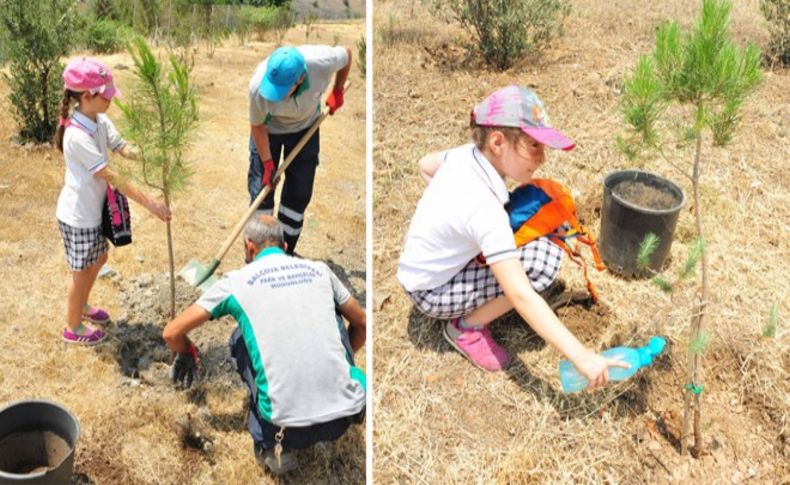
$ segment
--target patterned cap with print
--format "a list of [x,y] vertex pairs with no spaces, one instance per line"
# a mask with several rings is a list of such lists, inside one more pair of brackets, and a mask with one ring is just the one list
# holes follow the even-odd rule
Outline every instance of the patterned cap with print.
[[520,128],[525,133],[546,146],[567,151],[573,149],[575,145],[567,136],[549,126],[548,115],[542,103],[536,94],[528,89],[514,84],[508,87],[497,90],[475,107],[472,113],[473,119],[478,126],[496,126]]

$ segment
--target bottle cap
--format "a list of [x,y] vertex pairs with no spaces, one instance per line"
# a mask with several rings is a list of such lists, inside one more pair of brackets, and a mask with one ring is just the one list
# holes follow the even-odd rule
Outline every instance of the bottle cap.
[[649,341],[647,347],[652,355],[652,356],[656,356],[662,352],[665,347],[666,343],[665,339],[661,337],[657,336],[652,336]]

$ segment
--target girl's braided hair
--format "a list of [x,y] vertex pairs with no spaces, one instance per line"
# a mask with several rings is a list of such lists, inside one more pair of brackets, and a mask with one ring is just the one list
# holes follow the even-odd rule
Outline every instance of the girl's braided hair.
[[81,93],[67,89],[64,90],[64,95],[61,102],[59,127],[58,125],[55,135],[55,146],[63,153],[63,140],[66,126],[65,125],[69,117],[71,106],[73,102],[79,102]]

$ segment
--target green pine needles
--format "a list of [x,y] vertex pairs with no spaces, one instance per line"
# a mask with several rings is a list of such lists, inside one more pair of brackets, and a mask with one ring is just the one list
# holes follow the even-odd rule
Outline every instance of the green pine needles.
[[769,320],[767,324],[763,329],[762,336],[768,338],[775,338],[779,321],[778,310],[777,306],[775,303],[771,305],[769,316]]
[[[135,88],[127,103],[118,103],[125,121],[124,137],[138,149],[138,163],[131,172],[132,177],[159,191],[162,195],[166,205],[170,208],[173,192],[182,188],[192,173],[184,154],[189,142],[189,138],[198,121],[197,93],[190,81],[190,67],[176,55],[169,54],[169,71],[156,57],[143,39],[138,37],[128,47],[134,64]],[[171,285],[171,318],[175,317],[175,282],[171,224],[167,222],[167,235]]]
[[[702,239],[697,239],[679,271],[676,279],[671,281],[661,274],[655,273],[650,281],[664,292],[672,292],[677,284],[695,275],[697,266],[700,262],[704,246]],[[640,244],[636,259],[637,267],[642,271],[650,271],[649,266],[652,256],[657,249],[660,243],[660,238],[655,234],[651,232],[646,235]]]
[[649,266],[651,257],[658,247],[660,239],[655,233],[649,232],[640,244],[637,256],[637,266],[640,270],[644,270]]
[[165,196],[182,187],[192,173],[182,155],[188,143],[188,134],[196,125],[198,120],[197,97],[194,86],[190,84],[188,66],[174,55],[169,56],[171,70],[165,73],[163,64],[158,60],[143,39],[138,37],[128,47],[133,60],[136,80],[135,91],[127,102],[118,102],[125,121],[125,138],[135,146],[139,153],[139,169],[134,175],[148,186],[157,189]]
[[695,242],[684,263],[679,273],[679,279],[687,279],[690,277],[695,275],[696,268],[701,258],[704,247],[704,241],[699,237]]
[[[742,49],[735,45],[728,34],[730,5],[727,1],[704,0],[701,20],[688,33],[681,32],[678,22],[668,21],[657,30],[656,46],[651,55],[641,55],[631,76],[626,77],[620,107],[625,120],[634,130],[624,144],[636,153],[642,147],[660,148],[663,143],[655,126],[673,103],[691,106],[689,119],[685,120],[690,130],[685,130],[676,142],[687,142],[700,136],[704,127],[711,130],[715,145],[725,145],[731,141],[744,100],[761,82],[760,50],[752,43]],[[679,124],[684,120],[671,120]]]

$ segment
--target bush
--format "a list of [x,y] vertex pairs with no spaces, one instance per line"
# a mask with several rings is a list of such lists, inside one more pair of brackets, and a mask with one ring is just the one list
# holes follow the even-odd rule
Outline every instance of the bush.
[[499,69],[507,69],[520,59],[528,55],[534,55],[547,47],[551,40],[562,33],[562,22],[570,11],[570,5],[567,0],[433,0],[433,9],[458,22],[473,35],[476,41],[476,47],[487,63]]
[[121,23],[112,20],[104,19],[99,19],[92,23],[88,29],[86,43],[86,47],[91,50],[98,53],[112,53],[121,50],[132,35],[131,28]]
[[295,25],[296,14],[288,5],[280,7],[275,6],[253,7],[246,6],[242,7],[242,16],[245,20],[257,34],[259,40],[263,40],[268,32],[274,32],[277,42],[281,42],[286,32]]
[[33,141],[40,143],[50,141],[54,135],[60,113],[59,106],[63,97],[63,85],[62,74],[64,67],[60,59],[68,54],[74,42],[74,26],[76,18],[76,4],[74,0],[51,0],[46,2],[23,0],[5,0],[0,11],[0,21],[7,32],[8,72],[2,76],[9,87],[12,113],[20,128],[19,142]]
[[4,65],[8,58],[8,34],[3,24],[0,21],[0,68]]
[[764,16],[769,23],[769,30],[771,35],[771,39],[767,50],[768,57],[774,62],[778,62],[785,66],[790,65],[790,3],[786,0],[761,0],[761,10]]
[[366,40],[363,34],[356,43],[357,51],[357,65],[363,78],[366,78]]

